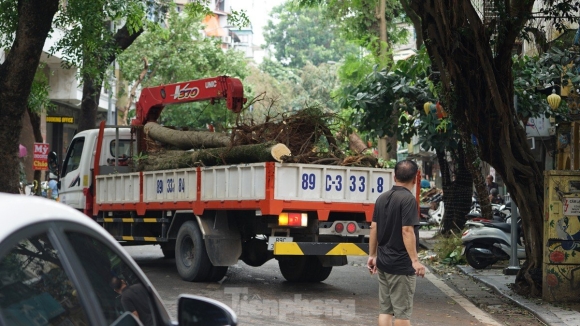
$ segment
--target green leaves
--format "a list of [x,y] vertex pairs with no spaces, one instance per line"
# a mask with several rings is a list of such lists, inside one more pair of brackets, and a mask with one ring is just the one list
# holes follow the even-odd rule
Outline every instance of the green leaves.
[[[248,74],[247,66],[242,52],[230,50],[224,51],[221,47],[221,42],[220,38],[206,37],[201,32],[204,28],[202,22],[203,16],[197,11],[196,6],[192,4],[186,6],[185,12],[181,14],[174,10],[169,13],[167,19],[167,28],[156,28],[148,29],[125,51],[119,56],[118,61],[121,72],[128,84],[123,93],[128,93],[130,87],[137,80],[144,67],[142,58],[147,58],[149,65],[148,70],[141,86],[145,87],[224,75],[243,78]],[[167,125],[180,126],[195,128],[205,128],[206,124],[214,124],[218,129],[225,128],[235,121],[235,115],[228,111],[224,104],[219,102],[213,106],[205,102],[171,106],[165,109],[161,116],[162,122]]]
[[337,62],[349,53],[356,54],[357,50],[355,46],[347,42],[335,32],[336,26],[326,19],[320,7],[307,8],[296,8],[290,1],[280,6],[274,8],[271,14],[272,18],[264,29],[264,36],[266,43],[266,47],[272,51],[275,58],[285,66],[296,68],[301,68],[310,62],[315,66],[324,63]]

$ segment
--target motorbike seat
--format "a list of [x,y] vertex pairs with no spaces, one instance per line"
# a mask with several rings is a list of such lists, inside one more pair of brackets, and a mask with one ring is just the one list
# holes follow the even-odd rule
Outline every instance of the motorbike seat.
[[499,229],[507,233],[511,233],[511,224],[505,223],[484,223],[485,226]]

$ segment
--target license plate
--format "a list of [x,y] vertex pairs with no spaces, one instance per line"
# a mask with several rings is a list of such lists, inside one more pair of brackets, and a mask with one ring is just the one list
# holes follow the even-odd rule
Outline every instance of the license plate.
[[293,237],[282,237],[270,236],[268,242],[268,249],[269,251],[273,251],[274,249],[274,243],[277,242],[291,242],[293,241]]
[[461,256],[463,256],[465,253],[465,247],[462,248]]

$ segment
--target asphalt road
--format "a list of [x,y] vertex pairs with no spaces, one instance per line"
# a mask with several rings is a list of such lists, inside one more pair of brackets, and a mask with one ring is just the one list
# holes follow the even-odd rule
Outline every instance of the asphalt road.
[[[340,267],[335,267],[329,278],[321,283],[287,283],[279,272],[277,261],[273,260],[258,268],[250,267],[241,262],[229,268],[227,275],[220,283],[193,283],[182,281],[177,273],[173,260],[164,259],[159,247],[153,246],[125,247],[147,275],[157,290],[173,318],[176,318],[177,299],[179,294],[186,293],[200,295],[215,299],[228,305],[236,311],[241,325],[375,325],[378,312],[378,283],[377,276],[370,276],[365,266],[367,257],[349,257],[349,265]],[[453,290],[437,281],[437,277],[433,273],[430,277],[418,280],[413,315],[411,321],[413,325],[503,325],[503,322],[496,322],[486,313],[467,302],[467,304],[452,294]]]

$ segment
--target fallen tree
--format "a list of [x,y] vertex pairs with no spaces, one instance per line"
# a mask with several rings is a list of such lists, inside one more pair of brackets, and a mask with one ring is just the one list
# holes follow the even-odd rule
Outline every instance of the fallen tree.
[[171,145],[179,149],[184,150],[208,148],[217,148],[230,146],[230,139],[226,134],[204,131],[184,131],[171,129],[160,125],[155,122],[150,122],[144,125],[144,131],[148,138],[152,140]]
[[226,147],[209,149],[203,149],[195,151],[189,151],[169,150],[156,153],[140,160],[138,169],[144,171],[149,171],[173,169],[186,168],[198,166],[209,166],[248,163],[267,162],[273,161],[282,162],[285,156],[291,156],[290,150],[283,144],[272,142],[267,143]]
[[[239,121],[232,129],[230,137],[223,134],[201,131],[183,131],[161,126],[156,123],[147,123],[144,128],[148,143],[148,152],[145,158],[140,158],[136,165],[137,170],[144,170],[148,171],[205,166],[275,161],[287,163],[297,163],[370,167],[381,167],[378,159],[366,151],[366,144],[355,134],[349,135],[349,145],[355,145],[357,154],[350,156],[344,155],[349,146],[339,144],[331,129],[332,123],[338,118],[332,113],[327,113],[315,107],[310,107],[291,114],[282,114],[275,117],[267,117],[263,123],[253,123],[245,124]],[[203,148],[199,150],[183,152],[194,148]]]

